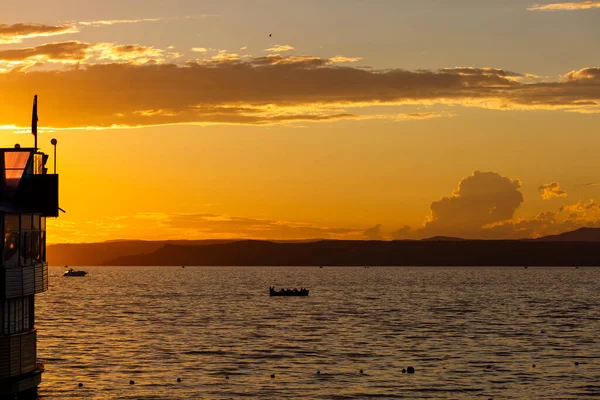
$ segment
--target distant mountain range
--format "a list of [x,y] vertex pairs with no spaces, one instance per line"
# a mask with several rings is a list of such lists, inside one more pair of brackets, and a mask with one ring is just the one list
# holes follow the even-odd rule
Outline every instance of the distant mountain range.
[[545,265],[600,265],[600,228],[582,228],[575,231],[535,239],[517,240],[471,240],[449,237],[436,237],[420,240],[382,241],[313,240],[299,241],[224,240],[174,241],[114,241],[98,243],[49,245],[47,251],[47,259],[51,265],[85,266],[96,265],[129,266],[229,266],[328,265],[360,266],[377,265],[451,266],[456,265],[524,266]]
[[539,238],[534,240],[540,241],[559,242],[600,242],[600,228],[581,228],[576,230],[563,233],[556,235],[552,235]]

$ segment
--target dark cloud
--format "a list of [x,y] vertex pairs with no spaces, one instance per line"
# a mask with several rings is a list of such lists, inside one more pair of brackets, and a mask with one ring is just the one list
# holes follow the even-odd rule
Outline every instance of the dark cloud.
[[557,182],[551,182],[551,183],[539,186],[538,189],[542,192],[541,195],[544,200],[550,199],[554,197],[566,197],[567,193],[560,188],[560,184]]
[[78,30],[72,25],[49,25],[29,23],[17,23],[12,25],[4,24],[0,24],[0,43],[17,43],[26,38],[45,36],[51,36],[77,32]]
[[90,44],[77,41],[69,41],[65,42],[44,44],[36,47],[17,49],[13,49],[0,51],[0,61],[22,61],[34,58],[40,58],[46,61],[80,61],[86,58],[88,49],[92,46]]
[[31,93],[36,93],[54,107],[45,109],[44,121],[49,127],[84,127],[137,126],[184,123],[226,123],[261,124],[303,120],[330,120],[359,117],[348,110],[354,106],[386,104],[425,104],[440,103],[504,109],[523,108],[587,110],[600,108],[600,79],[574,79],[579,75],[592,76],[595,72],[591,69],[582,70],[561,82],[541,83],[524,83],[514,79],[521,74],[494,68],[479,68],[461,67],[436,71],[376,70],[333,65],[329,60],[315,57],[274,55],[241,61],[229,55],[202,62],[190,62],[183,66],[158,62],[159,50],[136,45],[112,45],[75,42],[66,42],[0,52],[0,59],[13,60],[41,57],[58,60],[90,62],[91,53],[102,59],[128,61],[127,54],[135,54],[143,60],[155,62],[141,65],[135,62],[82,65],[76,69],[53,71],[30,70],[25,73],[9,73],[2,76],[3,96],[11,106],[0,111],[0,122],[4,125],[22,125],[19,109],[30,102]]

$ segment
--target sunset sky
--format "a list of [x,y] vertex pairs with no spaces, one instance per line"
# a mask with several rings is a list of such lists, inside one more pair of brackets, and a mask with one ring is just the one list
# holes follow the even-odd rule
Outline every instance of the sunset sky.
[[48,223],[49,243],[84,242],[124,239],[266,238],[409,239],[443,235],[477,238],[518,238],[539,236],[600,224],[600,1],[561,2],[442,0],[201,1],[197,0],[37,0],[3,5],[0,26],[0,134],[2,146],[34,146],[29,127],[33,94],[39,95],[39,142],[42,150],[52,154],[51,138],[57,138],[61,206],[67,213]]

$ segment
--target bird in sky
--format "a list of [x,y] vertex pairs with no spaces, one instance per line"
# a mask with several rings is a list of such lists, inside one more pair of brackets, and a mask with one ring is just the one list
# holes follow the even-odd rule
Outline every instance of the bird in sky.
[[269,34],[269,37],[272,37],[272,34]]

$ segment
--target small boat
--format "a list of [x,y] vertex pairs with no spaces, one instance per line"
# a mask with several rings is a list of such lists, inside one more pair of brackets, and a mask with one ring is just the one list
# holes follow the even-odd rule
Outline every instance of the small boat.
[[71,268],[64,272],[63,276],[68,277],[82,277],[87,275],[87,272],[85,271],[75,271],[75,270]]
[[309,292],[309,290],[302,287],[299,291],[297,288],[291,289],[281,289],[280,291],[276,291],[274,287],[270,287],[269,289],[270,293],[270,296],[308,296]]

